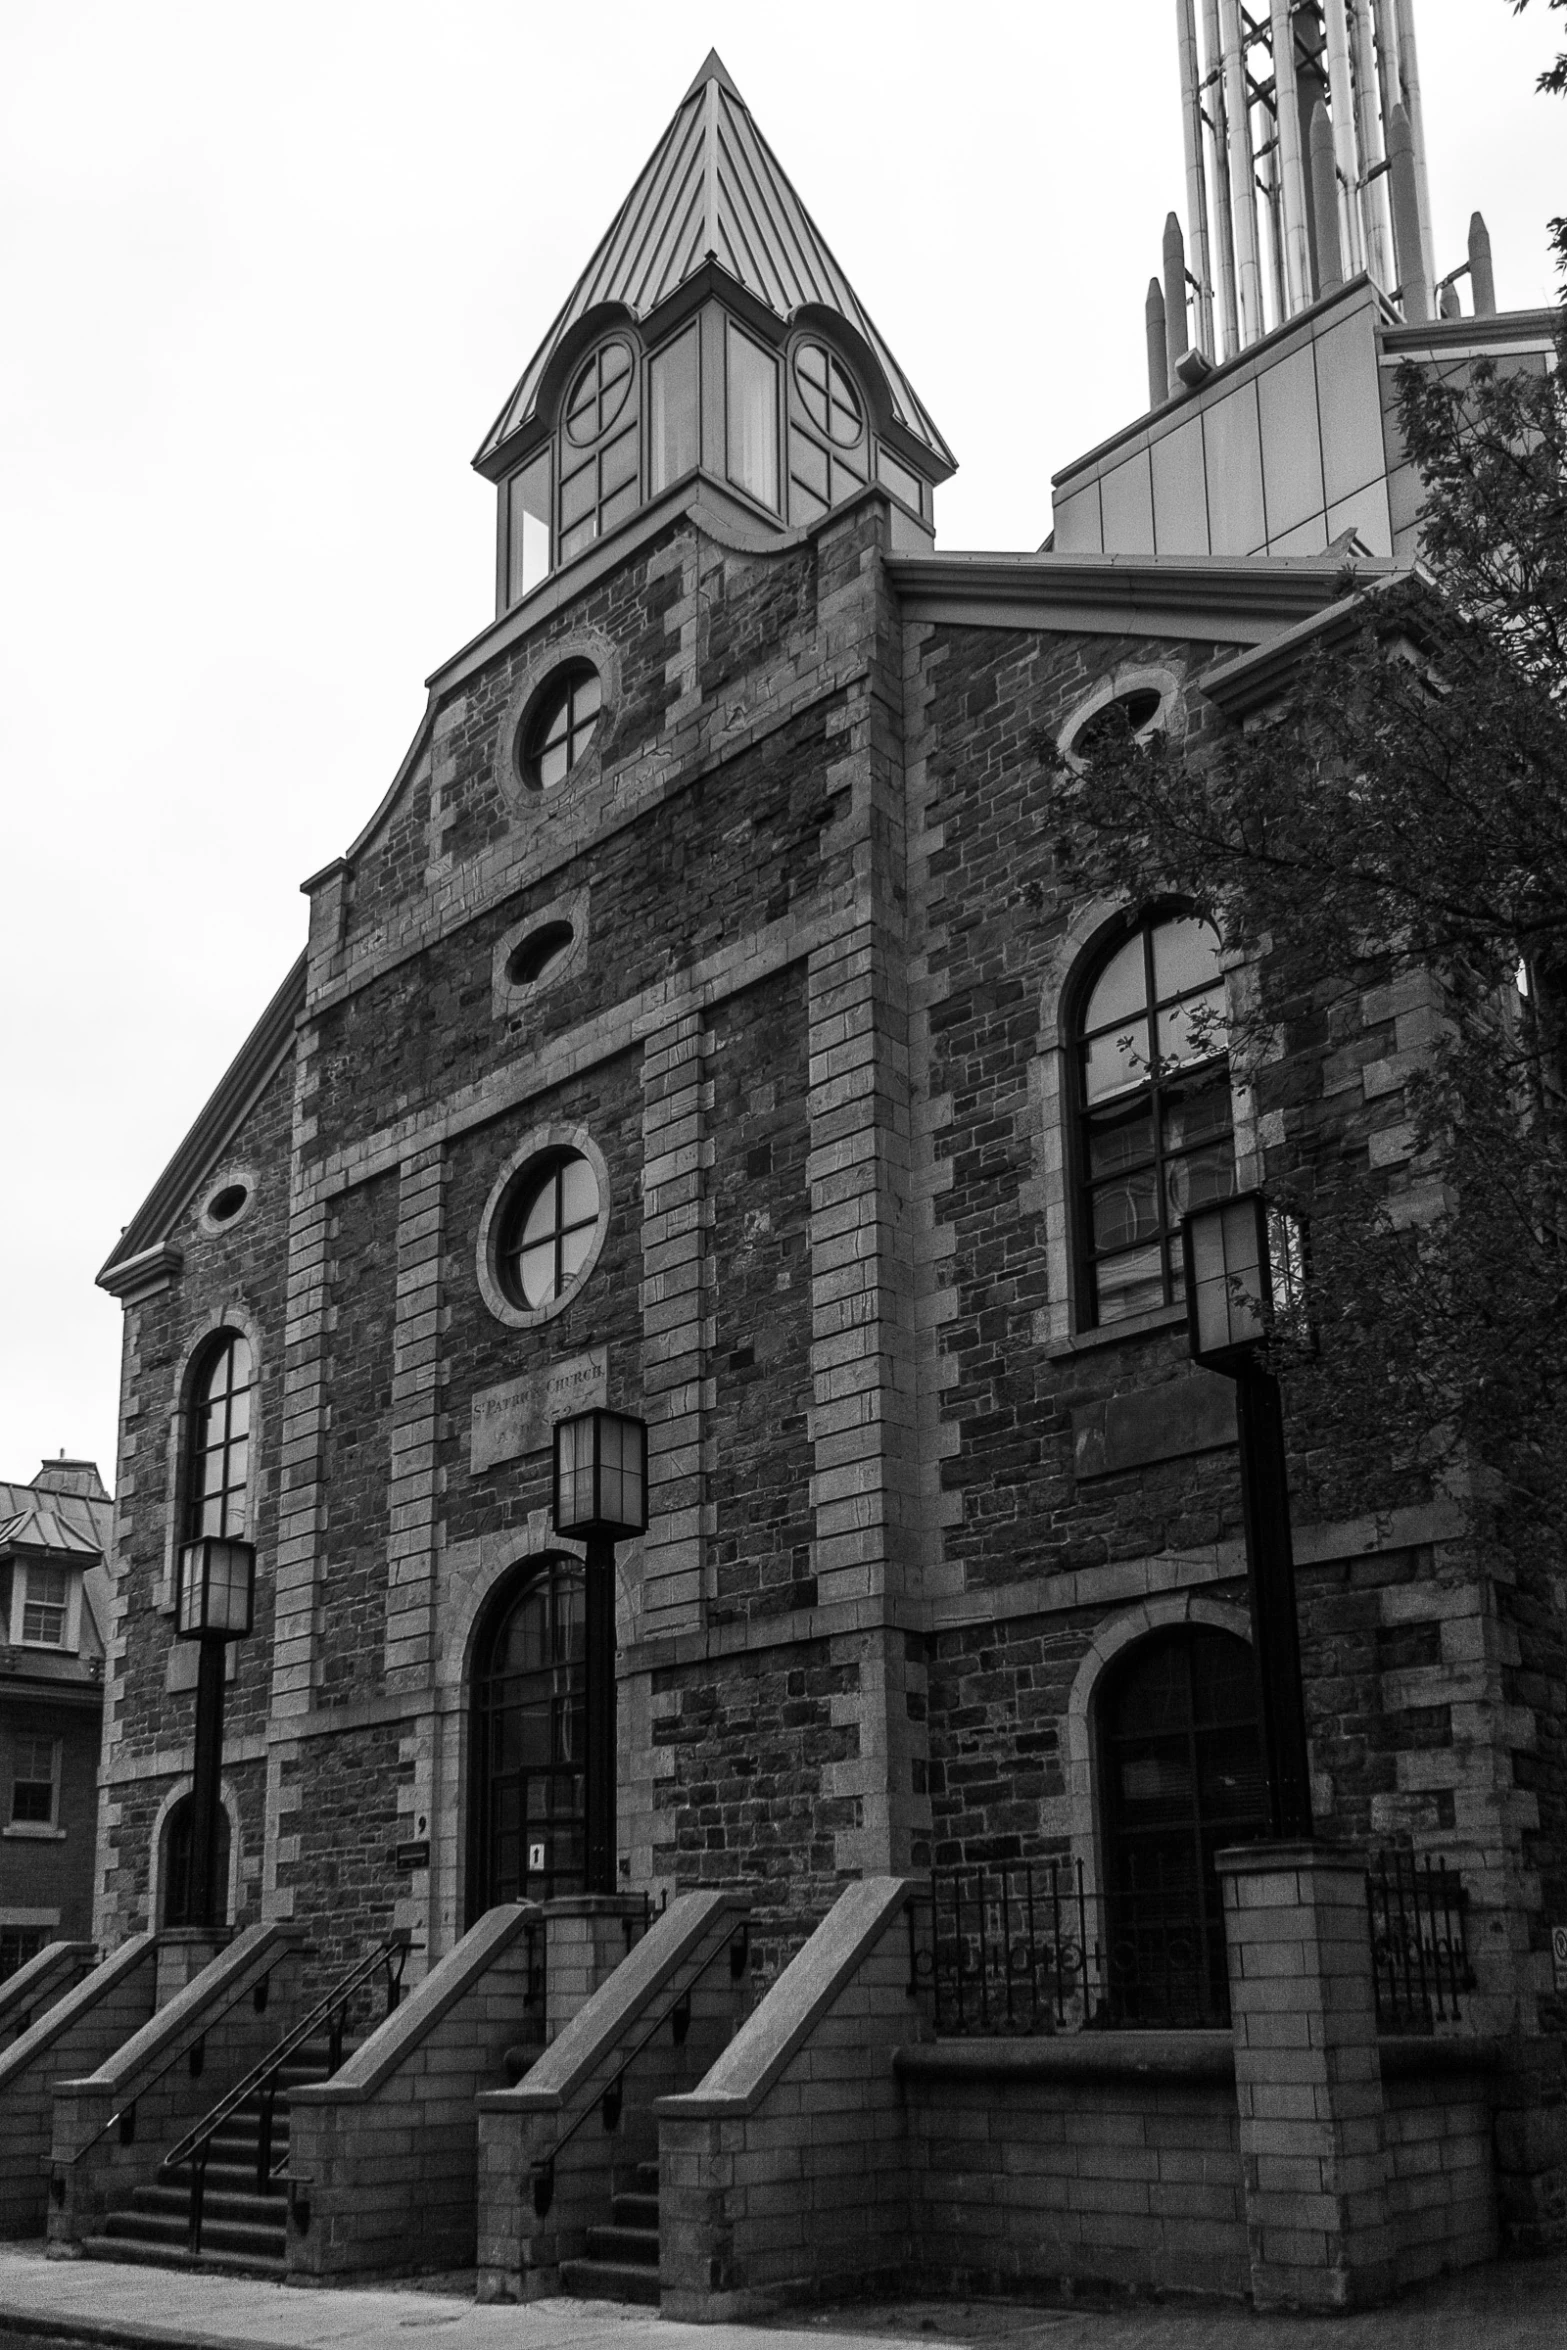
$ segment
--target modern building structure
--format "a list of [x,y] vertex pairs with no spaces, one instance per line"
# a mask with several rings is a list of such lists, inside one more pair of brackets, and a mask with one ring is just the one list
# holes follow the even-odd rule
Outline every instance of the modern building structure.
[[[1238,276],[1233,325],[1179,393],[1060,479],[1054,546],[1032,557],[939,552],[934,500],[955,458],[714,55],[707,61],[477,454],[497,493],[496,617],[436,670],[419,732],[361,835],[307,885],[309,945],[100,1275],[127,1313],[96,1931],[111,1951],[169,1926],[194,1703],[171,1621],[179,1546],[204,1533],[256,1544],[257,1610],[228,1694],[229,1915],[247,1954],[302,1936],[339,1965],[404,1935],[426,2017],[538,1901],[559,1937],[616,1909],[583,1901],[583,1558],[550,1522],[551,1427],[598,1402],[648,1422],[650,1525],[617,1560],[618,1875],[629,1901],[674,1899],[613,2029],[749,1915],[748,1968],[780,1997],[658,2129],[702,2163],[726,2114],[793,2180],[765,2101],[843,1983],[910,2038],[918,1943],[874,1955],[929,1872],[1000,1868],[1056,1909],[1046,2020],[1207,2026],[1185,2137],[1157,2147],[1127,2082],[1100,2089],[1175,2198],[1115,2219],[1110,2192],[972,2257],[973,2204],[910,2204],[954,2159],[906,2118],[861,2275],[918,2239],[948,2272],[1104,2275],[1341,2299],[1495,2245],[1498,2203],[1519,2241],[1548,2225],[1551,2131],[1489,2142],[1489,2108],[1421,2086],[1423,2139],[1378,2061],[1371,2009],[1228,2041],[1251,1895],[1222,1896],[1216,1854],[1265,1828],[1231,1388],[1189,1362],[1177,1229],[1185,1209],[1254,1186],[1307,1140],[1362,1150],[1418,1201],[1400,1089],[1433,1016],[1421,989],[1345,983],[1332,1044],[1243,1086],[1222,1047],[1233,970],[1199,908],[1121,902],[1050,820],[1045,767],[1113,707],[1196,748],[1267,704],[1300,644],[1408,555],[1409,500],[1386,434],[1385,362],[1403,350],[1540,348],[1539,320],[1431,322],[1368,230],[1364,273],[1335,289],[1289,263],[1287,315],[1271,326]],[[1565,1693],[1521,1671],[1524,1618],[1561,1640],[1561,1592],[1523,1586],[1434,1498],[1381,1520],[1296,1528],[1314,1817],[1331,1854],[1370,1843],[1452,1864],[1468,1896],[1467,1956],[1434,1920],[1400,1947],[1461,1972],[1465,2044],[1510,2050],[1513,2107],[1550,2104],[1566,2018],[1547,1933],[1565,1895],[1563,1792],[1533,1759],[1557,1751]],[[559,2281],[575,2222],[539,2117],[623,2077],[567,2024],[556,2065],[450,2124],[477,2158],[480,2264],[497,2292]],[[296,2261],[331,2263],[355,2236],[344,2133],[400,2073],[372,2058],[295,2107]],[[1263,2148],[1320,2167],[1332,2224],[1257,2203],[1267,2058],[1298,2026],[1302,2050],[1355,2044],[1322,2075],[1323,2144]],[[1293,1921],[1302,2000],[1335,1977],[1334,1934],[1365,1931],[1364,1863],[1305,1856],[1256,1897]],[[665,2304],[708,2315],[814,2271],[746,2253],[743,2196],[701,2275],[668,2253]],[[1382,58],[1409,12],[1331,1],[1271,18]],[[86,2120],[57,2138],[59,2230],[92,2229]],[[1390,2150],[1419,2140],[1447,2185],[1423,2205]],[[817,1929],[837,1954],[801,1993],[793,1953]],[[959,1922],[951,1947],[979,1962],[990,1928]]]
[[4,1980],[54,1939],[88,1939],[92,1930],[98,1766],[103,1714],[105,1641],[111,1586],[105,1559],[110,1548],[112,1504],[94,1463],[62,1458],[44,1463],[31,1484],[0,1484],[0,1888],[0,1980]]

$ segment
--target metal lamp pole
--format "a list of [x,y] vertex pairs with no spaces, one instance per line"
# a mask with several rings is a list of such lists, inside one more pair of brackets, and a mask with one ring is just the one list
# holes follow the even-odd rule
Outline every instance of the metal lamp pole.
[[1259,1349],[1281,1318],[1298,1307],[1301,1260],[1300,1227],[1253,1192],[1189,1212],[1182,1224],[1190,1348],[1193,1360],[1235,1382],[1243,1516],[1261,1737],[1273,1837],[1298,1842],[1314,1836],[1302,1680],[1282,1403],[1278,1380],[1259,1359]]
[[205,1535],[184,1545],[180,1551],[175,1627],[178,1638],[199,1642],[193,1761],[190,1911],[193,1924],[217,1928],[226,1923],[224,1890],[219,1884],[222,1748],[227,1643],[248,1636],[253,1621],[255,1545],[241,1539]]
[[584,1697],[586,1720],[584,1765],[585,1890],[606,1895],[616,1890],[617,1847],[616,1792],[617,1771],[614,1570],[616,1540],[645,1532],[647,1521],[647,1451],[645,1422],[631,1416],[597,1408],[556,1423],[554,1433],[553,1521],[557,1534],[582,1541],[585,1550]]

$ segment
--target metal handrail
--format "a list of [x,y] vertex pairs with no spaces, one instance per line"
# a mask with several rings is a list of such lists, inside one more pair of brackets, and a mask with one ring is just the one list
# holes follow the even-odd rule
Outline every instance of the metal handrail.
[[384,1965],[387,1976],[387,2014],[396,2012],[411,1936],[409,1929],[399,1928],[345,1973],[315,2005],[163,2159],[159,2168],[168,2172],[191,2158],[250,2096],[265,2085],[330,2016],[330,2071],[335,2073],[341,2062],[342,2039],[347,2007],[354,1993]]
[[634,2062],[668,2022],[672,2022],[675,2047],[683,2046],[691,2021],[691,1992],[727,1948],[732,1982],[739,1982],[749,1959],[749,1921],[744,1919],[735,1935],[716,1945],[668,2005],[659,2014],[622,2059],[611,2081],[596,2098],[585,2104],[577,2116],[556,2139],[548,2155],[534,2161],[531,2167],[533,2206],[540,2220],[546,2216],[553,2198],[556,2159],[597,2107],[606,2131],[615,2129],[622,2109],[625,2077]]
[[[94,2135],[68,2156],[46,2158],[45,2167],[57,2175],[61,2170],[73,2169],[114,2127],[119,2126],[122,2145],[134,2141],[136,2108],[141,2096],[155,2087],[184,2057],[189,2060],[192,2078],[200,2078],[207,2032],[247,1996],[251,1996],[257,2015],[266,2012],[272,1964],[259,1981],[242,1984],[204,2023],[192,2041],[176,2049],[157,2071],[139,2083],[135,2094],[107,2118]],[[278,1956],[296,1954],[291,1951]]]

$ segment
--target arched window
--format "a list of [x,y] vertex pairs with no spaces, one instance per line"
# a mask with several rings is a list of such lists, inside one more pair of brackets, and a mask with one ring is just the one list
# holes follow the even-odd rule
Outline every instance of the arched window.
[[790,371],[789,412],[789,519],[796,525],[810,523],[865,485],[868,471],[868,445],[863,402],[845,367],[823,343],[807,339],[796,346]]
[[583,1577],[579,1564],[566,1557],[549,1561],[507,1600],[479,1643],[473,1680],[472,1844],[468,1908],[471,1920],[496,1903],[582,1891],[585,1854],[584,1817],[585,1697]]
[[1187,1209],[1229,1196],[1236,1186],[1219,936],[1209,922],[1190,913],[1148,914],[1104,956],[1087,990],[1077,1028],[1079,1139],[1079,1237],[1082,1320],[1102,1325],[1180,1302],[1184,1290],[1178,1229]]
[[[159,1880],[159,1925],[168,1928],[207,1922],[193,1917],[191,1903],[193,1851],[193,1798],[188,1793],[171,1808],[163,1826]],[[226,1805],[219,1804],[218,1821],[217,1883],[227,1919],[230,1876],[231,1826]]]
[[638,504],[639,403],[636,396],[637,360],[629,343],[617,337],[600,346],[581,366],[568,393],[561,427],[558,562],[564,563],[631,513]]
[[189,1540],[204,1535],[244,1537],[248,1534],[248,1491],[254,1367],[250,1344],[239,1332],[224,1332],[199,1361],[191,1395],[187,1465],[186,1535]]
[[1268,1823],[1252,1654],[1249,1644],[1215,1627],[1183,1625],[1150,1635],[1127,1650],[1106,1675],[1098,1699],[1100,1791],[1111,1995],[1125,2021],[1178,2024],[1222,2022],[1227,2014],[1227,1976],[1221,1893],[1213,1856],[1222,1847],[1267,1835]]

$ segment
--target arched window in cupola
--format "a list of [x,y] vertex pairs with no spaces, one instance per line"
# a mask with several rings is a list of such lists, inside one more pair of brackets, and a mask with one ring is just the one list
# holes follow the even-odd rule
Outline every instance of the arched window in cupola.
[[789,520],[796,525],[808,524],[861,489],[867,480],[869,443],[865,404],[846,365],[823,341],[809,336],[794,345],[789,372]]
[[639,501],[639,413],[637,356],[628,340],[615,336],[598,347],[575,373],[564,404],[559,440],[559,560],[563,564],[632,513]]

